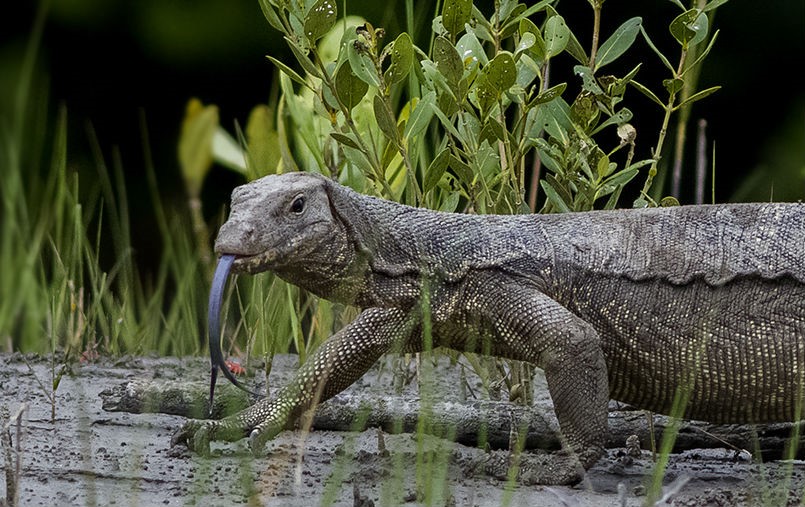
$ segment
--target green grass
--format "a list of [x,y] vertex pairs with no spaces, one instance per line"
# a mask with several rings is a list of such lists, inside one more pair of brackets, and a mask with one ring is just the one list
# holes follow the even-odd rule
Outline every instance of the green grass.
[[[168,215],[161,205],[144,128],[143,133],[151,197],[163,248],[158,268],[153,275],[140,272],[131,239],[131,224],[123,178],[124,169],[117,159],[109,169],[93,132],[89,134],[95,157],[95,175],[90,186],[68,167],[67,114],[62,106],[49,126],[46,86],[34,69],[45,14],[40,12],[17,80],[14,109],[0,119],[0,163],[3,169],[0,263],[4,270],[0,282],[0,350],[44,353],[63,348],[73,354],[95,348],[111,354],[133,353],[186,354],[198,352],[207,291],[207,276],[200,276],[197,249],[183,215]],[[106,266],[102,259],[114,259]]]

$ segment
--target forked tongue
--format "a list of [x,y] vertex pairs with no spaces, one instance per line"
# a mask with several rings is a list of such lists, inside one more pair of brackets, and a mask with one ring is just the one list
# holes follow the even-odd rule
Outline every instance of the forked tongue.
[[221,347],[221,310],[227,279],[236,256],[226,254],[221,256],[217,264],[213,279],[209,297],[208,318],[209,345],[211,364],[211,374],[209,407],[210,415],[212,412],[215,387],[219,367],[227,379],[239,388],[255,396],[260,396],[241,384],[225,363]]

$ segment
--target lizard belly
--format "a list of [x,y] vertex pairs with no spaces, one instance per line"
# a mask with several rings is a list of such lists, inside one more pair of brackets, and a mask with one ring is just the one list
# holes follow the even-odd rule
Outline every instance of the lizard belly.
[[655,280],[637,282],[599,276],[574,289],[573,310],[599,332],[607,364],[611,398],[657,412],[718,423],[790,421],[802,419],[803,385],[805,378],[805,285],[789,278],[767,280],[748,277],[734,280],[720,286],[711,286],[699,280],[682,286]]

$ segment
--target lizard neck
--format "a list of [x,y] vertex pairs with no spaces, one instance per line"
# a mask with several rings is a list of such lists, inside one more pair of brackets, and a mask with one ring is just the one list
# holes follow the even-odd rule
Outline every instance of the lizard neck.
[[413,305],[419,297],[422,280],[432,275],[422,253],[423,233],[417,227],[425,224],[419,215],[427,214],[427,211],[363,195],[341,186],[332,185],[331,190],[332,213],[342,225],[351,261],[343,273],[342,283],[350,287],[345,295],[351,298],[353,303],[361,307],[407,307]]

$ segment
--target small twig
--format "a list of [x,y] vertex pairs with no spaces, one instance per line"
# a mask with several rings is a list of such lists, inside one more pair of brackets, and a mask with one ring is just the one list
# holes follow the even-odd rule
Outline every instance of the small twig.
[[601,13],[602,2],[597,1],[593,1],[592,4],[594,16],[594,22],[591,47],[589,65],[590,70],[594,69],[599,42]]
[[[22,415],[29,406],[26,404],[22,404],[12,418],[8,416],[8,409],[4,406],[0,412],[0,420],[2,423],[2,435],[0,435],[0,441],[5,447],[4,457],[5,463],[6,495],[5,501],[0,505],[11,507],[16,507],[19,503],[19,483],[21,475],[22,451]],[[12,424],[16,425],[16,447],[14,444],[11,431]]]

